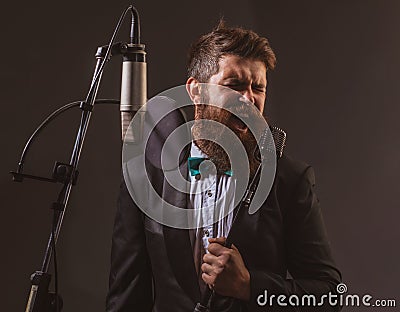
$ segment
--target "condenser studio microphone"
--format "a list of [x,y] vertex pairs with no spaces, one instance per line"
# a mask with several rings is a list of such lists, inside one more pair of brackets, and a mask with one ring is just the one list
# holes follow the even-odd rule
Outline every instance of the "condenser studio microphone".
[[[147,101],[147,73],[146,54],[143,44],[130,43],[126,46],[126,50],[123,54],[120,106],[121,115],[122,139],[125,143],[136,143],[141,140],[144,118],[144,110],[140,110]],[[130,127],[131,120],[135,115],[135,120]]]
[[[120,104],[121,117],[122,139],[125,143],[137,143],[141,141],[144,119],[144,111],[139,109],[145,105],[147,98],[147,71],[145,46],[140,43],[140,25],[139,14],[135,7],[131,6],[132,20],[131,18],[130,43],[125,46],[122,50],[123,59]],[[134,122],[130,126],[132,118],[136,115]]]

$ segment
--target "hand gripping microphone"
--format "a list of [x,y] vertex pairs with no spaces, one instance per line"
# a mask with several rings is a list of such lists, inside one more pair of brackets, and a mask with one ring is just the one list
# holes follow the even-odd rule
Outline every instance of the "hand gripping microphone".
[[[261,135],[257,146],[254,151],[254,156],[260,163],[253,178],[248,187],[239,205],[238,210],[242,209],[249,209],[250,206],[256,192],[260,178],[262,165],[262,161],[270,157],[275,157],[278,159],[282,157],[286,139],[286,134],[282,129],[272,126],[265,129]],[[194,312],[211,312],[211,305],[215,295],[214,290],[207,287],[204,293],[202,294],[200,302],[196,304]],[[228,234],[225,244],[225,247],[231,248],[232,244],[231,238]],[[232,222],[231,228],[234,226],[238,212],[237,211]],[[272,134],[272,140],[270,139]]]
[[[140,110],[147,101],[147,69],[145,48],[144,44],[140,44],[140,31],[139,16],[136,10],[133,10],[131,33],[131,42],[124,47],[122,53],[123,57],[120,104],[121,117],[122,135],[122,140],[126,143],[137,143],[141,140],[144,118],[144,109]],[[129,127],[131,121],[135,114],[140,114],[135,117],[135,122]]]

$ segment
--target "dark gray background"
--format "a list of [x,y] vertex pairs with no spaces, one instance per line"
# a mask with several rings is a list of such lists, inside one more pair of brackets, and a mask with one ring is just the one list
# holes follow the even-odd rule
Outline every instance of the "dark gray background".
[[[335,257],[351,293],[370,293],[376,298],[396,298],[399,302],[397,283],[399,279],[399,193],[400,149],[398,140],[400,108],[399,78],[400,62],[400,1],[373,1],[295,1],[152,1],[136,0],[135,4],[141,15],[143,42],[147,44],[149,96],[185,82],[186,51],[189,45],[197,36],[210,30],[222,14],[230,24],[251,28],[268,37],[277,55],[278,67],[269,77],[267,111],[277,125],[288,132],[287,153],[312,165],[316,172],[318,192]],[[83,98],[87,92],[95,61],[93,55],[96,47],[107,43],[118,18],[129,1],[53,1],[45,0],[2,4],[1,17],[2,62],[1,67],[1,180],[1,267],[2,271],[1,296],[1,311],[23,311],[30,285],[29,274],[39,268],[47,239],[51,217],[49,206],[55,199],[60,185],[50,185],[28,180],[22,184],[12,183],[8,171],[16,168],[18,158],[28,136],[49,113],[65,103]],[[65,301],[64,311],[103,311],[107,284],[111,233],[120,179],[120,132],[118,107],[96,107],[82,154],[79,183],[73,191],[58,245],[60,289]],[[51,125],[33,148],[26,165],[26,172],[49,176],[55,160],[68,161],[79,115],[78,109]],[[99,97],[119,98],[120,70],[121,60],[113,59],[106,68]],[[392,311],[397,309],[376,309]]]

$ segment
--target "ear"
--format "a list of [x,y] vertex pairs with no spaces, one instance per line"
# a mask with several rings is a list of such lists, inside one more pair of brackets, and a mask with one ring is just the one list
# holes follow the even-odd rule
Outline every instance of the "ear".
[[195,105],[200,103],[200,84],[197,79],[193,78],[195,77],[189,77],[186,83],[186,89],[188,93],[189,96]]

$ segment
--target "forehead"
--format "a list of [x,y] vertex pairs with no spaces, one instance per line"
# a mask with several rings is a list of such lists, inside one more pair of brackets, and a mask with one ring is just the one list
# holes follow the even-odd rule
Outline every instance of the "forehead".
[[233,78],[241,80],[250,80],[254,81],[258,83],[266,83],[266,66],[262,61],[250,58],[242,58],[238,56],[234,55],[224,55],[219,61],[219,72],[211,77],[210,80],[211,83],[217,83],[222,80],[233,79]]

